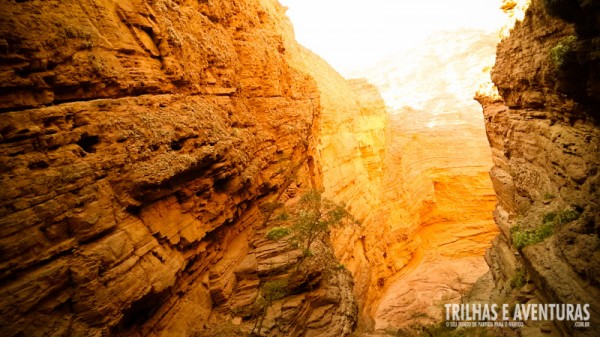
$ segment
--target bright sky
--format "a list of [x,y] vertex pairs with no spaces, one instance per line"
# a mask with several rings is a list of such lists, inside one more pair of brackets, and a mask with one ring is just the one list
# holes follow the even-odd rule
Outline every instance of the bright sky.
[[455,30],[461,28],[480,28],[488,30],[498,30],[506,19],[500,8],[501,0],[352,0],[280,0],[281,3],[289,8],[287,13],[294,25],[297,39],[300,43],[320,55],[337,70],[345,75],[355,70],[364,68],[393,53],[409,49],[428,36],[440,30]]

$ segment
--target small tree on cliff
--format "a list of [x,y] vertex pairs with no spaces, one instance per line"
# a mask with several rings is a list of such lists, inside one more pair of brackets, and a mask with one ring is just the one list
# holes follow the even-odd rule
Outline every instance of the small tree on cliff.
[[[301,249],[302,253],[301,257],[285,277],[267,281],[263,283],[260,289],[262,297],[261,310],[252,332],[253,336],[260,336],[268,308],[276,301],[298,291],[299,286],[305,282],[307,277],[302,270],[303,262],[312,255],[311,248],[318,238],[329,231],[333,227],[341,226],[345,219],[358,223],[346,209],[344,205],[336,203],[322,196],[319,190],[310,190],[301,196],[296,205],[287,212],[281,213],[277,220],[279,225],[285,222],[286,226],[278,226],[271,229],[266,235],[267,239],[278,241],[287,237],[290,243],[294,246]],[[265,208],[264,212],[270,217],[275,209]],[[283,207],[279,203],[275,208]]]
[[291,234],[293,245],[301,248],[303,257],[300,263],[311,254],[310,250],[312,245],[319,236],[327,232],[332,228],[341,226],[346,218],[351,222],[358,223],[346,209],[345,205],[337,203],[329,199],[322,197],[321,192],[313,189],[308,191],[301,196],[297,204],[290,213],[285,212],[285,217],[279,217],[281,221],[291,223],[291,227],[275,227],[266,234],[267,238],[273,240],[279,240]]
[[351,216],[344,206],[336,203],[326,198],[323,198],[320,192],[316,190],[311,190],[301,196],[298,206],[298,211],[292,227],[292,231],[296,240],[302,248],[303,257],[310,256],[310,249],[316,238],[320,235],[326,232],[331,228],[341,226],[343,218],[351,218]]

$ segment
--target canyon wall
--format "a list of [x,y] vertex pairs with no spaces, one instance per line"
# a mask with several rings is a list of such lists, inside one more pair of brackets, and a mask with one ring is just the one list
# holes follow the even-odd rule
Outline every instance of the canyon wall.
[[476,280],[488,270],[483,256],[497,232],[491,215],[496,201],[488,173],[492,165],[491,154],[486,139],[480,106],[472,98],[478,83],[487,77],[493,63],[498,34],[473,30],[460,30],[449,32],[441,32],[422,42],[418,48],[385,59],[376,65],[356,74],[368,78],[381,92],[390,113],[385,135],[385,147],[380,198],[381,202],[364,224],[367,229],[360,245],[365,253],[349,252],[344,256],[365,256],[371,269],[369,285],[365,293],[362,313],[368,330],[383,331],[436,322],[441,318],[440,304],[459,301]]
[[300,55],[299,63],[301,68],[306,70],[315,79],[319,93],[322,111],[318,120],[318,127],[315,158],[319,161],[321,169],[320,174],[323,184],[322,188],[327,196],[337,201],[345,203],[354,216],[364,221],[379,204],[385,145],[385,132],[387,125],[387,110],[382,98],[376,88],[363,79],[346,80],[321,58],[308,50],[301,48],[295,55]]
[[[414,67],[419,58],[400,59],[413,73],[382,67],[370,81],[381,89],[394,115],[390,116],[376,87],[361,79],[346,81],[315,54],[297,44],[284,9],[274,0],[196,1],[148,0],[91,0],[83,1],[3,2],[0,8],[0,170],[3,189],[0,193],[0,292],[0,335],[147,336],[207,336],[224,331],[235,335],[258,329],[262,336],[349,336],[360,312],[368,327],[381,330],[434,321],[442,313],[437,304],[457,300],[487,268],[481,256],[497,230],[489,215],[496,200],[486,172],[492,164],[478,113],[457,83],[477,82],[488,60],[483,55],[495,42],[472,43],[470,32],[460,36],[471,46],[463,50],[457,36],[436,40],[456,42],[455,55],[431,53],[428,67]],[[597,6],[584,2],[563,12],[567,20],[548,16],[540,1],[534,1],[525,18],[500,45],[493,77],[501,96],[480,96],[493,159],[492,182],[499,201],[493,216],[501,231],[486,257],[498,290],[491,299],[591,303],[597,321],[599,292],[598,119],[599,87]],[[304,278],[287,293],[265,307],[263,285],[285,278],[303,254],[291,245],[266,238],[270,228],[285,223],[282,211],[270,209],[276,204],[293,205],[304,190],[321,189],[326,197],[345,204],[362,225],[337,228],[313,249],[317,256],[301,270]],[[514,233],[530,230],[552,215],[559,220],[576,213],[577,220],[561,223],[549,239],[515,250]],[[558,66],[553,63],[553,51],[561,43],[567,50]],[[435,93],[434,97],[410,96],[417,101],[404,102],[414,91]],[[573,331],[562,325],[553,329],[585,335],[591,330]],[[520,276],[529,288],[527,293],[515,286]]]
[[[477,116],[468,110],[450,112],[444,116],[409,109],[410,113],[400,113],[391,118],[386,159],[384,200],[389,200],[379,213],[390,233],[394,233],[396,241],[390,244],[384,258],[395,272],[381,284],[372,311],[376,330],[405,327],[436,322],[441,319],[440,304],[458,302],[474,282],[488,270],[483,256],[497,232],[492,217],[492,211],[496,201],[488,174],[491,163],[489,149],[486,144],[481,121],[469,123],[469,116]],[[427,125],[432,119],[442,122],[433,128]]]
[[[3,336],[81,335],[176,336],[209,334],[216,329],[231,329],[236,333],[255,328],[260,285],[281,274],[300,257],[287,246],[264,239],[269,205],[291,199],[304,189],[324,188],[328,196],[345,201],[358,218],[365,218],[378,200],[374,191],[380,183],[385,110],[380,100],[372,104],[373,90],[361,81],[347,82],[316,56],[296,44],[284,8],[272,0],[200,1],[91,0],[87,1],[3,2],[0,8],[0,75],[2,79],[0,101],[1,233],[0,331]],[[319,249],[329,262],[310,263],[306,272],[306,287],[273,303],[261,318],[261,335],[342,336],[351,333],[357,314],[350,275],[345,269],[323,270],[334,258],[326,244]]]
[[518,22],[508,37],[498,45],[496,64],[491,75],[501,96],[479,95],[478,99],[483,106],[488,137],[492,149],[494,165],[490,175],[499,201],[493,216],[501,231],[486,256],[495,284],[492,300],[500,302],[555,303],[587,303],[591,305],[591,328],[576,329],[571,322],[556,322],[554,326],[542,326],[530,321],[522,330],[523,334],[539,333],[541,329],[569,336],[597,336],[600,313],[600,216],[599,193],[600,133],[598,125],[600,97],[600,59],[598,55],[600,36],[600,6],[595,2],[586,1],[556,2],[533,0],[522,22]]
[[342,266],[352,274],[354,282],[354,293],[362,312],[361,318],[368,318],[369,314],[364,309],[377,286],[377,274],[385,263],[381,264],[381,258],[389,245],[393,244],[398,237],[389,235],[376,212],[382,205],[383,170],[385,163],[385,151],[388,126],[388,114],[386,106],[377,88],[364,79],[345,79],[319,56],[304,48],[296,46],[292,54],[294,64],[306,71],[315,79],[322,109],[315,125],[315,146],[313,155],[317,164],[312,178],[320,182],[325,197],[344,205],[359,222],[362,226],[345,226],[333,229],[330,237],[336,258],[340,261]]
[[[380,330],[436,321],[440,316],[439,303],[457,301],[487,269],[483,256],[497,232],[492,216],[495,199],[488,173],[492,165],[490,149],[486,143],[481,108],[472,98],[476,86],[487,74],[493,62],[497,34],[474,31],[459,31],[436,37],[427,44],[434,47],[395,58],[359,74],[370,79],[345,80],[317,56],[301,48],[291,54],[300,56],[293,61],[315,78],[323,109],[316,125],[318,130],[315,154],[325,195],[336,201],[345,203],[362,225],[345,227],[334,230],[331,237],[335,254],[354,277],[354,289],[359,305],[362,328]],[[388,98],[385,103],[378,89]],[[440,47],[442,41],[449,41]]]

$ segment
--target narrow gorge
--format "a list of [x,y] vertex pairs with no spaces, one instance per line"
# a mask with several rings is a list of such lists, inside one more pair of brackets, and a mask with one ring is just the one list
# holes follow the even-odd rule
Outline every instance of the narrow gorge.
[[[511,22],[501,33],[464,29],[433,36],[414,49],[388,58],[345,79],[325,60],[297,42],[287,8],[275,0],[136,0],[28,1],[2,0],[0,7],[0,257],[0,336],[507,336],[597,336],[600,332],[600,127],[600,3],[588,0],[505,0],[498,4]],[[531,306],[542,304],[586,304],[587,319],[526,319],[514,326],[455,327],[447,324],[445,304],[505,304]]]

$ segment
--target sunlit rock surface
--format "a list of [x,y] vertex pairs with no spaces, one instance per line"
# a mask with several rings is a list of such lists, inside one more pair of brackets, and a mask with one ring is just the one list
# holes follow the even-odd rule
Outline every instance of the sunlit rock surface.
[[[73,336],[136,335],[188,336],[214,325],[253,326],[234,310],[255,301],[258,288],[275,252],[282,260],[290,257],[265,240],[260,228],[265,220],[258,207],[280,195],[284,202],[289,193],[322,185],[315,151],[321,107],[319,88],[303,64],[284,8],[274,1],[202,1],[198,2],[89,0],[85,1],[3,2],[0,8],[0,72],[2,91],[0,98],[0,165],[2,190],[0,194],[0,294],[0,334],[27,336],[67,335]],[[356,319],[352,280],[340,273],[321,278],[322,266],[314,266],[314,287],[289,300],[281,300],[291,318],[285,326],[290,335],[348,335]],[[265,334],[278,334],[278,315],[265,318]],[[343,96],[354,103],[350,90]]]
[[494,52],[498,34],[475,31],[458,31],[433,37],[412,52],[389,58],[360,74],[366,77],[380,89],[390,112],[390,120],[386,135],[386,148],[381,197],[382,202],[375,215],[366,225],[372,230],[364,239],[365,254],[374,264],[364,314],[374,319],[373,328],[379,330],[408,326],[417,323],[429,323],[441,318],[440,304],[458,301],[474,282],[488,270],[483,256],[497,232],[492,216],[492,211],[496,201],[488,173],[492,165],[491,154],[486,138],[480,106],[472,98],[480,82],[489,77],[489,70],[494,60]]
[[[284,8],[272,0],[202,1],[198,2],[89,0],[77,2],[7,2],[0,7],[0,72],[2,91],[0,98],[0,247],[1,335],[144,336],[188,336],[226,327],[248,331],[256,323],[250,315],[265,280],[285,276],[281,270],[299,260],[299,251],[266,238],[264,207],[275,200],[285,202],[311,187],[323,189],[327,197],[346,204],[362,225],[331,231],[332,249],[325,243],[314,250],[322,256],[307,267],[307,287],[276,301],[265,313],[263,336],[349,336],[358,317],[357,301],[368,327],[378,330],[431,322],[441,315],[440,304],[457,301],[488,268],[481,257],[497,231],[490,214],[496,201],[488,175],[493,160],[486,142],[480,108],[470,98],[491,67],[497,35],[463,30],[437,36],[413,52],[390,59],[360,75],[368,80],[345,80],[315,54],[296,44]],[[494,163],[491,177],[500,202],[494,216],[502,232],[487,256],[496,285],[505,293],[516,270],[523,267],[546,298],[553,301],[588,300],[598,313],[598,153],[597,103],[598,99],[597,21],[588,18],[571,26],[546,17],[535,0],[533,12],[500,47],[494,78],[500,95],[481,96]],[[508,231],[518,220],[535,223],[550,211],[567,207],[582,211],[581,219],[563,228],[552,240],[524,249],[523,259],[516,259]],[[548,51],[561,37],[580,33],[584,80],[559,82],[548,62]],[[522,2],[505,1],[505,9],[519,18]],[[333,253],[343,264],[332,273]],[[598,13],[597,7],[587,4],[589,13]]]
[[382,188],[386,141],[388,126],[388,114],[381,96],[375,87],[363,79],[346,80],[315,55],[306,53],[305,59],[317,81],[317,86],[320,92],[323,109],[319,120],[318,131],[318,140],[315,156],[320,164],[323,188],[326,196],[340,203],[346,204],[348,208],[361,223],[361,227],[349,227],[333,230],[331,238],[336,255],[354,277],[354,290],[361,307],[372,293],[370,289],[374,279],[374,271],[381,262],[380,252],[385,242],[391,242],[394,237],[385,237],[377,212],[383,201]]

